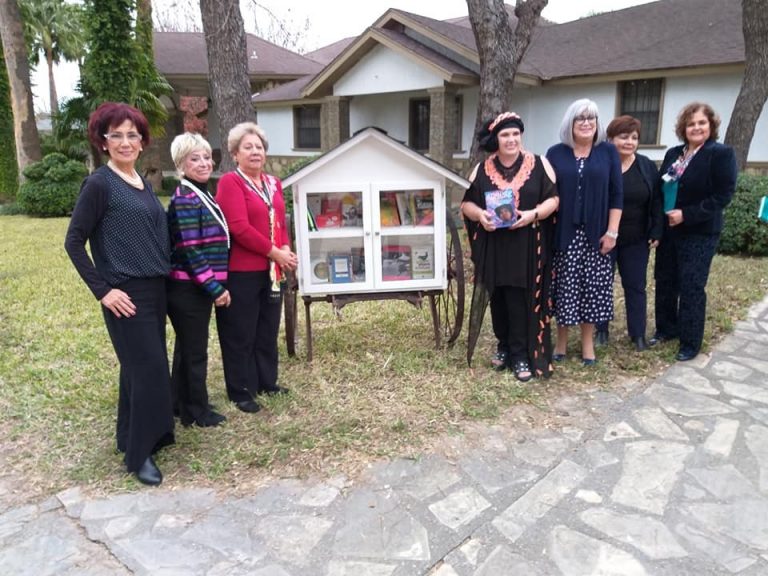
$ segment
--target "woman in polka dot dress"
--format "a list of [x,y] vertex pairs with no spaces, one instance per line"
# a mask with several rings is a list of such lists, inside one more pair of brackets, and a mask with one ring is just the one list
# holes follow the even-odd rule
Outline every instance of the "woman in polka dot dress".
[[569,327],[579,325],[581,333],[581,356],[584,365],[593,365],[596,361],[593,338],[594,324],[611,320],[613,316],[613,278],[610,254],[616,244],[623,203],[621,163],[616,148],[605,140],[605,132],[599,118],[597,106],[592,100],[583,99],[573,102],[567,110],[560,127],[560,143],[551,147],[546,155],[555,170],[560,200],[559,214],[555,234],[554,280],[553,297],[558,330],[553,359],[560,362],[565,358]]

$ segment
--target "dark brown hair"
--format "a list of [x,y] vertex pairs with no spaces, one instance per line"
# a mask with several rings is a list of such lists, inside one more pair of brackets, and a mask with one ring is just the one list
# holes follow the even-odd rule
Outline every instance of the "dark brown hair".
[[147,146],[150,142],[150,134],[148,121],[139,110],[125,103],[105,102],[98,107],[89,117],[87,132],[89,140],[93,146],[99,150],[104,151],[106,140],[105,135],[110,129],[118,126],[127,120],[131,121],[142,138],[142,145]]
[[686,126],[694,114],[700,110],[708,118],[710,130],[709,140],[714,141],[718,140],[718,130],[721,122],[719,117],[712,107],[705,103],[699,102],[692,102],[684,107],[679,114],[677,120],[675,127],[675,132],[680,141],[687,143],[686,134]]
[[641,123],[638,119],[628,115],[624,115],[617,117],[610,122],[606,130],[606,134],[609,139],[612,139],[621,134],[630,134],[633,132],[637,132],[639,137],[641,133]]

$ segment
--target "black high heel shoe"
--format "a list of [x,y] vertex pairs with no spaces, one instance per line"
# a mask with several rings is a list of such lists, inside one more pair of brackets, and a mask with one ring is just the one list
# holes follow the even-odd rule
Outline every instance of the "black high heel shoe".
[[143,484],[151,486],[156,486],[162,484],[163,477],[161,472],[150,455],[144,462],[137,472],[135,472],[136,478]]

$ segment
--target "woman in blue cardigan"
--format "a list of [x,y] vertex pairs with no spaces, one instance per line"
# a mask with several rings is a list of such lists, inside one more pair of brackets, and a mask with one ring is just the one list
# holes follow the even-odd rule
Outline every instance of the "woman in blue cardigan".
[[717,143],[720,119],[709,105],[699,102],[694,102],[683,108],[677,119],[676,134],[684,144],[668,149],[660,170],[665,212],[667,220],[661,242],[657,250],[655,266],[656,294],[655,308],[656,322],[656,333],[651,343],[679,338],[680,344],[677,361],[689,361],[698,355],[703,341],[706,309],[706,287],[711,263],[716,250],[723,225],[723,210],[730,202],[735,191],[737,167],[734,151],[730,147]]
[[596,102],[586,99],[574,101],[567,109],[560,128],[560,143],[551,147],[545,155],[555,170],[560,201],[559,213],[555,232],[554,283],[552,292],[558,329],[553,359],[560,362],[565,358],[569,326],[580,325],[582,363],[587,366],[596,364],[593,333],[595,324],[613,319],[613,277],[610,253],[616,245],[623,204],[621,163],[616,148],[605,140],[605,132],[599,118]]

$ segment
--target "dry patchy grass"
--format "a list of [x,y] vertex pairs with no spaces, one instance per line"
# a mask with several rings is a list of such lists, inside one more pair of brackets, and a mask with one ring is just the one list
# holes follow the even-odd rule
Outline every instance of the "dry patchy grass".
[[[494,343],[487,325],[475,354],[475,370],[466,368],[465,334],[452,350],[434,351],[428,305],[421,310],[403,302],[386,301],[348,305],[338,318],[327,304],[313,304],[314,363],[303,361],[303,309],[299,315],[299,357],[289,359],[281,339],[281,384],[292,388],[291,396],[265,399],[266,409],[254,416],[241,413],[227,403],[214,325],[211,330],[209,384],[211,399],[228,418],[226,425],[213,429],[177,427],[177,444],[161,452],[160,463],[169,485],[208,485],[245,491],[272,474],[283,476],[351,474],[373,459],[394,455],[416,457],[445,433],[460,433],[468,424],[479,420],[496,421],[511,405],[522,402],[544,406],[554,395],[597,387],[615,389],[623,379],[656,375],[677,352],[670,344],[642,354],[634,353],[626,340],[621,290],[617,290],[617,319],[612,326],[612,344],[598,353],[601,361],[596,369],[584,369],[577,361],[566,361],[549,381],[519,385],[511,374],[498,374],[485,367]],[[19,216],[0,216],[4,240],[0,248],[0,401],[6,465],[26,481],[29,495],[45,494],[75,483],[104,492],[138,487],[125,473],[114,447],[114,417],[117,395],[117,365],[98,306],[71,266],[62,248],[67,219],[38,220]],[[763,297],[768,286],[768,260],[716,257],[711,278],[706,341],[711,345],[743,315],[750,304]],[[173,334],[169,324],[168,342],[171,349]],[[569,349],[579,350],[575,339]]]

